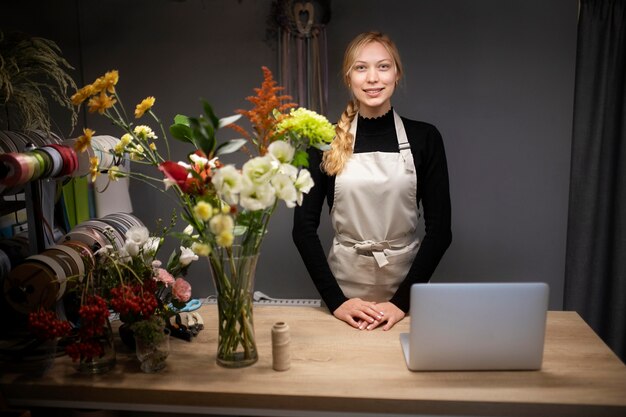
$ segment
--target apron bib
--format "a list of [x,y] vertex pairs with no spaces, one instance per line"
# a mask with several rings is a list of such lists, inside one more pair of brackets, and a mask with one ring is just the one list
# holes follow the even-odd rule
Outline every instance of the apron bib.
[[[329,266],[346,297],[378,302],[389,301],[408,273],[419,247],[417,232],[418,222],[415,167],[406,133],[401,119],[394,110],[394,121],[400,153],[373,152],[353,154],[340,174],[336,176],[333,207],[331,211],[331,221],[335,234],[328,256]],[[358,114],[351,124],[350,132],[356,137]]]

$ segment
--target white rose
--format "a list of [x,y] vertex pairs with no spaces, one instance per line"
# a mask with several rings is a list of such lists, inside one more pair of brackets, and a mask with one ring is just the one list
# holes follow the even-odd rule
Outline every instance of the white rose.
[[278,174],[273,177],[271,183],[275,190],[276,196],[280,199],[285,201],[287,207],[291,208],[295,207],[298,194],[293,182],[291,178],[284,174]]
[[280,173],[286,175],[294,182],[296,181],[298,174],[298,168],[290,164],[284,163],[286,164],[281,164],[279,168],[278,169],[278,173]]
[[243,178],[240,172],[232,165],[227,165],[217,170],[213,176],[211,181],[219,195],[229,204],[237,204],[238,200],[238,193],[241,191],[243,183]]
[[182,267],[189,265],[192,261],[194,261],[198,260],[198,255],[195,254],[192,249],[181,246],[180,248],[181,252],[181,254],[179,258],[179,262]]
[[252,211],[261,210],[269,207],[273,205],[276,199],[275,189],[269,184],[262,184],[260,185],[254,184],[248,181],[244,181],[244,187],[240,194],[240,205],[245,209]]
[[301,169],[295,182],[294,185],[297,191],[297,204],[300,205],[302,204],[303,194],[307,193],[311,190],[314,185],[314,182],[309,171],[306,169]]
[[243,176],[251,182],[255,184],[267,184],[276,171],[276,165],[270,156],[267,155],[262,157],[256,157],[246,162],[242,168]]
[[282,163],[290,163],[293,159],[295,153],[295,149],[287,142],[281,141],[275,141],[269,145],[268,149],[268,153],[277,160]]

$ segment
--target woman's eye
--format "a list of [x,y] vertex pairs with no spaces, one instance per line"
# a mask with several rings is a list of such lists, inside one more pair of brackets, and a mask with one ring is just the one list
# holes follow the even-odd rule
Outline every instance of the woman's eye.
[[383,70],[386,70],[390,69],[390,64],[381,64],[379,68]]
[[366,69],[367,68],[363,65],[358,65],[354,68],[358,71],[362,71]]

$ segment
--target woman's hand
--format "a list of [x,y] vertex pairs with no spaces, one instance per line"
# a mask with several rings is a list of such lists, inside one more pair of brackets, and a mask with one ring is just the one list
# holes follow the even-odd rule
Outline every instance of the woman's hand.
[[335,317],[345,322],[358,329],[362,329],[377,322],[384,319],[383,315],[377,303],[365,301],[359,298],[353,298],[346,301],[336,309],[333,313]]
[[385,322],[387,323],[382,327],[384,331],[391,329],[394,325],[405,317],[405,313],[391,302],[385,302],[381,303],[377,303],[376,308],[380,313],[381,319],[376,319],[372,322],[358,321],[359,329],[365,328],[367,330],[373,330],[381,324]]

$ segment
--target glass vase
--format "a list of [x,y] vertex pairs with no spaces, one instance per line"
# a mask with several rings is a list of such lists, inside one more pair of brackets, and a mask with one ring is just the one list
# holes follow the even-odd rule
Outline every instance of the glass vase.
[[82,356],[76,366],[78,372],[85,374],[101,374],[110,371],[116,365],[116,353],[114,341],[114,336],[111,325],[109,320],[107,319],[104,324],[102,333],[89,339],[89,343],[96,343],[99,347],[99,353],[92,356]]
[[148,373],[154,373],[166,368],[166,360],[169,355],[170,349],[170,329],[164,328],[159,336],[161,337],[147,339],[145,338],[135,336],[136,355],[140,362],[140,367],[143,372]]
[[253,320],[253,291],[256,267],[259,254],[255,253],[247,255],[242,254],[241,248],[235,246],[231,248],[222,249],[220,253],[214,252],[209,256],[213,281],[217,292],[218,310],[218,338],[217,363],[221,366],[229,368],[238,368],[253,365],[258,359]]

